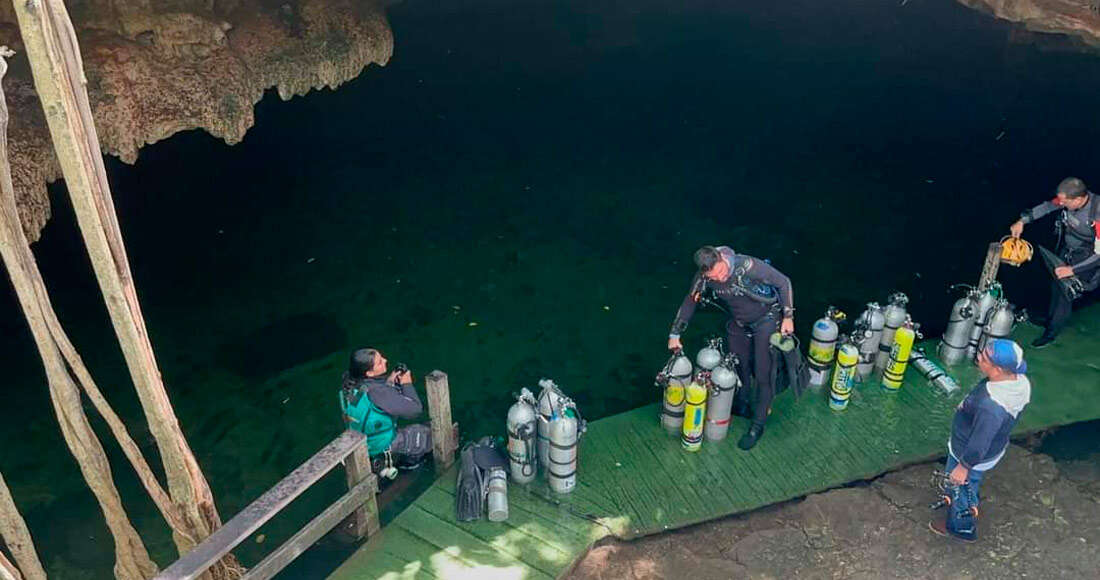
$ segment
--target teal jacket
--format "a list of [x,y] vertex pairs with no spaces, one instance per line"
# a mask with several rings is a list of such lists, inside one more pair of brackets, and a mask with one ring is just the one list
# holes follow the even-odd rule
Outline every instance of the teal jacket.
[[343,389],[340,396],[342,410],[345,422],[348,428],[365,434],[368,448],[369,455],[373,457],[386,451],[391,445],[396,433],[396,423],[395,418],[385,412],[372,402],[370,395],[371,387],[384,388],[393,388],[386,385],[384,381],[378,380],[364,380],[357,383],[353,389]]
[[366,434],[369,454],[373,456],[383,453],[390,448],[396,434],[396,418],[413,419],[422,413],[423,406],[415,389],[411,384],[394,385],[381,378],[351,380],[345,375],[343,388],[341,390],[341,407],[347,427]]

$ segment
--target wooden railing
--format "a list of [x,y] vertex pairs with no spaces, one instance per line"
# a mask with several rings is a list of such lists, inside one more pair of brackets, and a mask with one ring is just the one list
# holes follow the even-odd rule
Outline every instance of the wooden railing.
[[[189,580],[198,577],[216,562],[225,556],[338,464],[344,462],[349,491],[308,523],[293,536],[245,573],[243,580],[265,580],[274,576],[319,539],[343,521],[349,519],[348,531],[360,539],[371,536],[380,529],[376,496],[379,481],[372,472],[364,434],[348,429],[213,533],[197,546],[155,577],[154,580]],[[457,442],[457,427],[451,420],[448,376],[438,369],[426,376],[426,387],[433,439],[433,455],[437,473],[445,470],[453,463]]]

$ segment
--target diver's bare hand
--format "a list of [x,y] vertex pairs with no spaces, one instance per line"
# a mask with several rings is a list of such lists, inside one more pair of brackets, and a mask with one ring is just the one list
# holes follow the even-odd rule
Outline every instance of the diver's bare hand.
[[793,318],[788,317],[783,319],[780,326],[780,330],[783,335],[788,336],[792,335],[794,332],[794,323]]
[[412,383],[413,378],[412,377],[411,371],[407,370],[396,370],[390,373],[388,380],[391,384],[399,384],[403,385]]
[[679,337],[674,338],[670,337],[668,341],[668,349],[671,351],[677,351],[682,350],[682,344]]
[[1021,221],[1018,220],[1010,226],[1010,233],[1013,238],[1019,238],[1022,234],[1025,224]]
[[959,464],[949,473],[949,478],[952,483],[956,485],[961,485],[967,481],[969,473],[969,470],[961,464]]
[[1069,266],[1059,266],[1054,269],[1054,274],[1058,279],[1062,279],[1074,276],[1075,274],[1073,267]]

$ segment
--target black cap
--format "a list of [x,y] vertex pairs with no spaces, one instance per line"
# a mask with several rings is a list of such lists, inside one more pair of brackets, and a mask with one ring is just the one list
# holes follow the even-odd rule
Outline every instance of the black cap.
[[1059,183],[1056,193],[1065,194],[1067,197],[1074,198],[1080,197],[1086,195],[1088,192],[1086,185],[1081,179],[1074,177],[1067,177]]

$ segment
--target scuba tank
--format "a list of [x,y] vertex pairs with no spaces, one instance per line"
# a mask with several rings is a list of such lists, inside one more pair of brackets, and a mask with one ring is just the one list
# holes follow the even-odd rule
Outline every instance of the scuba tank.
[[723,359],[723,339],[719,337],[713,337],[707,340],[707,344],[697,353],[696,360],[697,366],[706,371],[710,371],[719,365]]
[[554,416],[555,410],[560,408],[566,397],[552,380],[542,379],[538,384],[542,388],[537,400],[537,441],[538,465],[544,470],[548,469],[549,463],[549,449],[550,445],[549,432],[550,422]]
[[829,407],[836,411],[843,411],[847,407],[853,386],[855,375],[855,368],[859,359],[859,351],[850,337],[841,337],[840,345],[837,352],[836,363],[830,387],[829,400]]
[[510,463],[510,470],[513,481],[520,484],[530,483],[537,474],[536,444],[537,428],[536,401],[533,394],[527,389],[523,388],[517,398],[517,402],[508,409],[506,426],[508,438],[507,447]]
[[814,323],[808,351],[807,363],[810,368],[810,386],[822,386],[828,381],[829,372],[835,358],[839,333],[839,323],[845,319],[845,314],[830,306],[823,317],[819,319]]
[[[565,396],[551,379],[541,379],[538,384],[543,388],[538,400],[539,420],[539,445],[540,463],[544,449],[546,453],[545,468],[551,490],[558,493],[567,493],[572,491],[576,483],[577,462],[578,454],[577,446],[580,435],[584,432],[586,426],[574,402]],[[546,440],[542,439],[542,435],[545,430]]]
[[941,340],[938,351],[940,358],[945,365],[954,365],[963,360],[970,334],[975,324],[975,313],[974,306],[978,293],[977,289],[973,289],[965,295],[961,297],[953,304],[947,325]]
[[862,382],[870,375],[873,369],[884,330],[885,320],[881,306],[876,302],[867,303],[867,308],[856,321],[855,325],[865,328],[864,338],[859,344],[859,361],[856,368],[856,380]]
[[983,330],[983,334],[978,344],[978,352],[984,349],[990,339],[1008,338],[1014,329],[1017,322],[1021,322],[1026,319],[1026,311],[1021,310],[1018,315],[1014,306],[1002,297],[996,303]]
[[875,364],[875,369],[881,371],[885,368],[889,360],[889,354],[894,341],[895,332],[905,322],[907,315],[906,306],[909,300],[905,293],[897,292],[889,296],[887,305],[884,310],[885,325]]
[[685,391],[684,422],[683,420],[681,440],[683,448],[690,452],[698,451],[701,447],[703,437],[704,421],[706,412],[709,372],[699,368],[695,374],[694,378]]
[[710,384],[711,388],[706,411],[706,421],[704,427],[704,435],[707,440],[716,441],[724,439],[727,435],[729,427],[732,406],[737,390],[740,386],[740,380],[736,371],[738,360],[735,354],[730,353],[725,356],[720,364],[710,372]]
[[906,322],[896,331],[895,340],[890,353],[890,360],[883,372],[882,387],[893,392],[900,389],[916,337],[919,324],[912,322],[911,318],[907,317]]
[[691,378],[693,368],[690,359],[680,351],[676,351],[657,375],[655,385],[662,389],[662,407],[660,415],[660,421],[663,428],[671,435],[678,435],[682,428],[684,413],[684,395],[685,389]]
[[971,330],[965,353],[967,358],[973,360],[976,356],[984,328],[988,321],[993,308],[1001,294],[1001,288],[1000,283],[993,281],[986,290],[980,292],[977,297],[972,297],[974,316],[974,326]]
[[946,374],[946,371],[926,357],[923,349],[913,349],[910,355],[910,362],[915,369],[931,383],[939,388],[949,395],[958,390],[959,386],[953,378]]
[[684,418],[681,435],[682,446],[688,451],[694,452],[700,449],[702,442],[711,370],[716,368],[722,361],[722,339],[718,337],[712,337],[707,343],[697,354],[696,361],[698,368],[692,381],[685,390]]
[[492,522],[499,522],[507,520],[508,516],[507,483],[507,477],[502,467],[495,467],[489,470],[487,481],[487,508],[488,520]]

